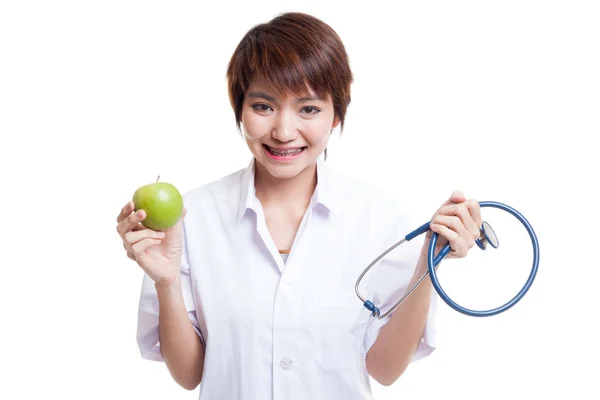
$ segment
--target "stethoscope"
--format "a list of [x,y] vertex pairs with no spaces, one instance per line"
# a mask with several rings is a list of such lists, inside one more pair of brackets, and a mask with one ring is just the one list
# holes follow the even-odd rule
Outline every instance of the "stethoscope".
[[[516,296],[500,307],[483,311],[478,311],[465,308],[459,305],[449,298],[440,285],[436,273],[436,267],[451,250],[450,244],[446,244],[435,257],[434,253],[438,238],[438,234],[433,231],[428,249],[428,270],[419,279],[403,296],[398,302],[382,315],[379,308],[373,302],[362,297],[359,292],[359,285],[365,274],[382,258],[402,243],[412,240],[430,229],[430,221],[424,224],[410,233],[386,250],[368,265],[358,278],[355,287],[356,294],[373,316],[380,319],[385,317],[397,308],[416,288],[429,274],[434,288],[440,297],[453,309],[466,315],[480,317],[496,315],[509,309],[522,299],[532,285],[537,273],[539,261],[539,244],[535,233],[532,227],[522,214],[509,206],[498,202],[488,201],[479,202],[480,207],[492,207],[504,210],[517,218],[525,227],[531,239],[533,250],[533,262],[530,274],[525,284]],[[480,236],[475,242],[480,249],[485,250],[489,245],[497,249],[499,245],[498,238],[488,222],[484,221],[480,229]]]

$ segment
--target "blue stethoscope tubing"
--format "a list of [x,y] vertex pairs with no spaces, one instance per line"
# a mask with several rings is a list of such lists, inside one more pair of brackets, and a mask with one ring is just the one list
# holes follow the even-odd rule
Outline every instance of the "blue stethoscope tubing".
[[[430,221],[417,228],[402,239],[390,247],[375,259],[362,273],[356,282],[355,289],[357,296],[363,301],[363,305],[377,318],[383,318],[396,309],[429,274],[435,290],[445,303],[455,310],[466,315],[477,317],[484,317],[496,315],[509,309],[519,302],[528,291],[533,283],[537,274],[539,263],[539,243],[534,230],[531,225],[523,215],[513,208],[505,204],[493,201],[483,201],[478,204],[482,208],[488,207],[497,208],[512,214],[523,224],[531,239],[533,251],[533,261],[531,271],[527,280],[519,292],[510,300],[502,306],[489,310],[480,311],[468,309],[457,304],[446,294],[439,283],[436,272],[436,268],[443,259],[451,250],[450,244],[446,244],[435,257],[435,249],[439,235],[433,231],[428,248],[428,269],[413,286],[396,304],[385,313],[381,314],[380,309],[372,302],[363,298],[359,292],[359,284],[367,271],[388,253],[401,244],[411,240],[426,232],[430,229]],[[476,242],[479,248],[485,250],[488,244],[495,248],[499,247],[495,234],[487,222],[484,222],[481,228],[481,236]]]

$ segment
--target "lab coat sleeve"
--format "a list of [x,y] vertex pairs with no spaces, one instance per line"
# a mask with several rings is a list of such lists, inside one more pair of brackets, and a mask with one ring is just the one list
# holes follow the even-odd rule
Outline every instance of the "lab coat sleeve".
[[[142,358],[155,361],[164,361],[160,350],[159,335],[159,306],[158,299],[154,283],[148,275],[144,274],[138,310],[137,342]],[[191,323],[199,337],[204,347],[205,345],[205,340],[199,327],[193,293],[192,286],[192,281],[190,277],[190,270],[187,258],[187,254],[184,243],[184,250],[182,258],[181,273],[181,284],[183,293],[184,303]]]
[[[371,277],[368,281],[369,291],[372,295],[374,304],[381,309],[381,315],[388,311],[410,289],[409,284],[415,270],[421,248],[424,242],[424,234],[398,246],[373,266],[369,273]],[[432,290],[431,301],[425,328],[419,345],[410,362],[416,361],[430,355],[436,348],[436,338],[437,334],[435,320],[437,305],[437,298],[435,290]],[[374,248],[378,251],[373,258],[380,254],[424,222],[418,223],[413,219],[396,214],[391,227],[384,236],[382,240],[380,235],[381,243],[375,243]],[[363,346],[363,351],[365,356],[375,342],[381,329],[393,317],[393,312],[383,318],[379,319],[371,316],[368,324]]]

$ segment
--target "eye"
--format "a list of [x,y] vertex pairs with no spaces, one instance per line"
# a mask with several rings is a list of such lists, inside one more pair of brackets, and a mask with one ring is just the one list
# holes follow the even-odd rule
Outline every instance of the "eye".
[[267,111],[272,108],[266,104],[260,103],[261,104],[256,104],[252,105],[252,108],[258,111]]
[[[306,106],[308,107],[304,107],[303,110],[308,110],[307,114],[312,115],[316,114],[321,111],[317,108],[312,106]],[[312,110],[313,112],[310,111]]]

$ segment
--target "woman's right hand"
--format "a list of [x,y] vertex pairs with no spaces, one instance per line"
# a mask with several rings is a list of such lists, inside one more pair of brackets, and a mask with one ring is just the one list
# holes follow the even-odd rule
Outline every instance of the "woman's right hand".
[[146,217],[145,210],[134,211],[133,201],[129,201],[122,209],[117,218],[117,231],[122,239],[124,247],[127,251],[128,257],[136,262],[156,284],[167,285],[172,283],[179,277],[183,245],[182,221],[186,214],[185,206],[181,218],[176,225],[163,231],[157,231],[144,227],[141,223]]

